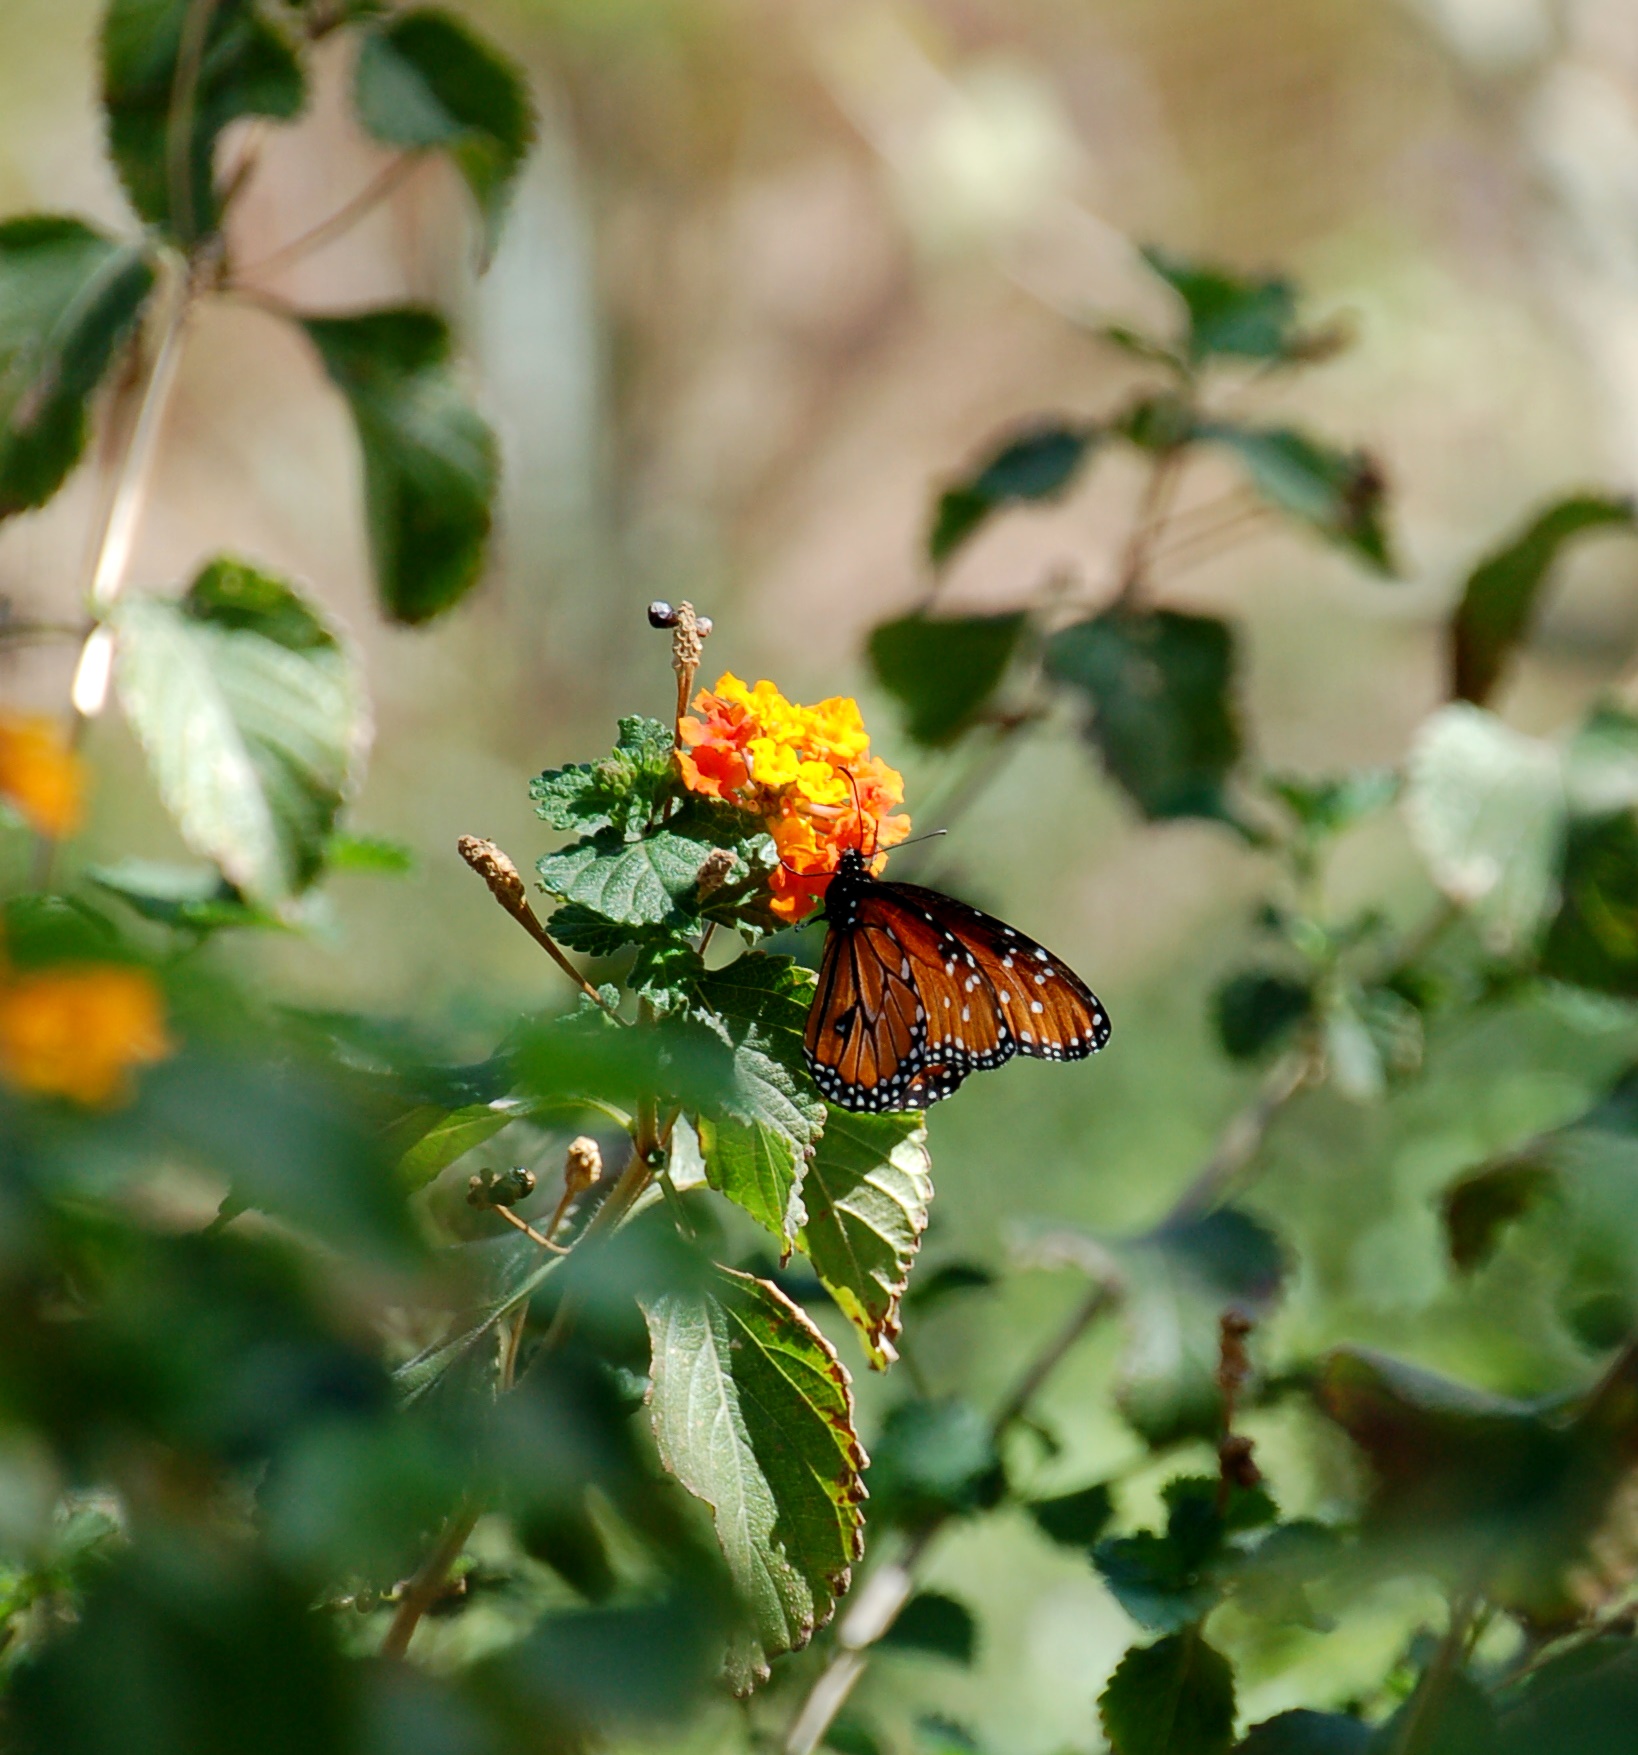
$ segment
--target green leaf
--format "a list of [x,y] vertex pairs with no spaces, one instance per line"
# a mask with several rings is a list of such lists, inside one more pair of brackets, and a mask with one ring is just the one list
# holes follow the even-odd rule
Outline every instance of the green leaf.
[[1460,1272],[1469,1273],[1484,1265],[1494,1253],[1504,1230],[1539,1205],[1558,1187],[1557,1170],[1532,1156],[1506,1158],[1486,1165],[1450,1186],[1442,1198],[1442,1213],[1451,1261]]
[[1062,1546],[1089,1549],[1097,1542],[1113,1515],[1113,1500],[1109,1485],[1097,1483],[1070,1493],[1027,1503],[1025,1508],[1036,1524],[1049,1539]]
[[1283,278],[1242,277],[1221,269],[1194,263],[1151,247],[1142,252],[1150,267],[1182,297],[1188,316],[1187,354],[1197,364],[1213,356],[1234,356],[1272,361],[1290,358],[1296,339],[1296,290]]
[[1198,427],[1197,437],[1218,442],[1235,453],[1245,467],[1257,492],[1272,505],[1306,524],[1377,573],[1390,577],[1394,571],[1384,520],[1385,484],[1380,470],[1368,453],[1340,451],[1293,429],[1248,427],[1214,420]]
[[137,325],[154,282],[153,269],[141,248],[119,245],[74,218],[26,216],[0,224],[0,519],[44,504],[55,493],[83,454],[88,428],[88,401]]
[[1005,1477],[988,1422],[971,1403],[953,1397],[935,1401],[917,1400],[901,1404],[889,1413],[878,1442],[869,1482],[877,1518],[912,1528],[946,1515],[962,1515],[994,1506],[1005,1490]]
[[729,1680],[743,1694],[766,1675],[769,1658],[805,1645],[847,1586],[861,1547],[864,1453],[855,1434],[849,1378],[829,1344],[800,1309],[765,1281],[718,1269],[713,1296],[667,1294],[646,1309],[652,1344],[651,1414],[662,1463],[690,1492],[710,1505],[730,1572],[751,1616],[751,1629],[729,1655]]
[[1296,1026],[1313,1013],[1314,997],[1311,982],[1273,970],[1251,969],[1233,975],[1218,989],[1214,1002],[1218,1037],[1226,1055],[1235,1060],[1258,1059],[1287,1039]]
[[1194,1629],[1127,1651],[1098,1701],[1100,1721],[1113,1755],[1225,1755],[1232,1745],[1235,1713],[1235,1687],[1231,1665]]
[[596,763],[574,764],[542,773],[530,784],[530,794],[536,803],[537,814],[558,830],[591,834],[610,827],[635,837],[654,820],[664,799],[677,788],[672,732],[659,721],[640,717],[621,718],[618,743],[610,756]]
[[515,180],[535,135],[535,117],[525,76],[517,64],[446,11],[416,7],[397,14],[363,34],[355,74],[355,106],[365,130],[387,145],[412,150],[438,149],[447,153],[471,190],[485,222],[486,253],[492,252]]
[[1064,629],[1052,637],[1047,650],[1048,673],[1086,696],[1091,712],[1086,734],[1099,750],[1110,774],[1151,821],[1190,815],[1224,819],[1229,813],[1223,788],[1242,751],[1233,697],[1234,640],[1226,622],[1174,612],[1115,610]]
[[957,1260],[942,1263],[931,1269],[924,1269],[905,1293],[901,1301],[903,1310],[927,1311],[963,1292],[987,1289],[995,1284],[996,1276],[992,1270],[980,1264]]
[[404,1150],[399,1162],[399,1175],[407,1188],[420,1188],[469,1151],[489,1140],[516,1121],[528,1118],[532,1111],[530,1104],[514,1098],[502,1098],[489,1103],[474,1104],[440,1114]]
[[1629,997],[1638,994],[1638,822],[1630,811],[1571,824],[1566,843],[1561,882],[1562,900],[1545,936],[1540,969],[1549,976],[1590,990]]
[[411,876],[416,869],[415,852],[406,844],[382,836],[342,833],[333,836],[326,850],[326,864],[330,872],[380,876]]
[[325,624],[290,586],[235,561],[219,560],[206,568],[179,602],[127,597],[114,611],[118,683],[124,710],[148,757],[160,794],[189,845],[214,860],[245,898],[270,907],[289,901],[317,877],[340,810],[358,782],[367,734],[367,715],[358,669]]
[[277,917],[246,903],[236,888],[225,880],[217,867],[183,867],[129,858],[110,865],[89,867],[85,874],[90,883],[118,897],[145,919],[181,930],[204,934],[225,928],[278,925]]
[[[110,0],[102,30],[102,87],[110,151],[130,201],[140,217],[186,246],[216,231],[221,217],[214,177],[217,139],[229,124],[248,115],[288,120],[300,112],[307,97],[302,67],[290,40],[253,0],[216,0],[208,7],[191,0]],[[190,89],[187,68],[198,69]],[[176,99],[191,89],[191,104]]]
[[913,740],[933,747],[948,742],[970,726],[1000,685],[1030,618],[1021,613],[955,618],[933,618],[920,612],[876,627],[869,641],[870,660],[881,683],[906,709],[906,730]]
[[972,1733],[959,1724],[939,1715],[926,1715],[916,1721],[916,1748],[923,1755],[984,1755],[983,1747]]
[[1632,1726],[1638,1721],[1638,1650],[1629,1635],[1604,1635],[1535,1667],[1503,1710],[1494,1755],[1610,1755],[1631,1739]]
[[1320,838],[1338,835],[1392,803],[1401,788],[1398,775],[1391,769],[1364,769],[1338,777],[1316,779],[1290,774],[1270,774],[1265,780],[1270,792],[1283,803],[1309,835]]
[[1103,436],[1096,426],[1050,423],[1016,434],[1000,446],[968,479],[942,492],[928,540],[928,556],[935,566],[943,564],[1001,507],[1010,503],[1048,501],[1063,493]]
[[1557,873],[1565,829],[1566,801],[1559,753],[1553,746],[1512,729],[1484,709],[1456,702],[1433,715],[1418,732],[1410,756],[1404,808],[1411,835],[1438,886],[1453,902],[1472,911],[1492,949],[1505,954],[1532,937],[1556,897]]
[[1342,1714],[1324,1713],[1300,1709],[1283,1713],[1252,1727],[1236,1748],[1235,1755],[1365,1755],[1372,1738],[1371,1728],[1361,1720]]
[[940,1592],[920,1591],[910,1598],[878,1643],[882,1649],[916,1652],[945,1658],[964,1667],[971,1667],[975,1659],[977,1644],[977,1625],[971,1610],[959,1600]]
[[391,619],[416,626],[450,609],[478,580],[486,555],[499,476],[498,450],[492,431],[461,394],[450,366],[450,339],[445,321],[433,311],[400,307],[345,317],[305,319],[303,324],[330,378],[349,403],[360,445],[370,550],[381,604]]
[[1470,1676],[1459,1670],[1446,1674],[1427,1673],[1398,1712],[1378,1729],[1370,1747],[1381,1755],[1394,1755],[1408,1747],[1429,1755],[1497,1755],[1497,1716],[1490,1698]]
[[632,926],[678,924],[680,904],[696,900],[701,868],[714,850],[710,844],[661,829],[638,841],[627,841],[619,830],[608,829],[537,861],[537,869],[546,890],[568,902],[578,903],[614,922]]
[[1526,527],[1479,563],[1468,579],[1450,628],[1451,692],[1455,698],[1481,704],[1490,697],[1515,649],[1526,640],[1545,581],[1564,547],[1583,532],[1614,527],[1634,529],[1634,506],[1630,500],[1597,495],[1568,496],[1537,514]]
[[900,1306],[927,1221],[932,1189],[924,1119],[917,1115],[874,1116],[853,1114],[832,1108],[802,1185],[807,1221],[798,1242],[828,1291],[859,1332],[873,1367],[883,1369],[897,1357],[893,1344],[900,1331]]
[[1281,1290],[1285,1265],[1279,1241],[1262,1222],[1230,1207],[1199,1218],[1171,1223],[1140,1238],[1107,1245],[1126,1272],[1128,1288],[1125,1310],[1127,1336],[1116,1397],[1123,1415],[1156,1449],[1192,1436],[1215,1440],[1221,1429],[1221,1399],[1216,1377],[1221,1313],[1231,1306],[1254,1316],[1270,1307]]

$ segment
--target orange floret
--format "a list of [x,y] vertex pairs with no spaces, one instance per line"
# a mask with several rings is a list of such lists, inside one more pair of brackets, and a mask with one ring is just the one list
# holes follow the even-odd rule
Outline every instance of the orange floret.
[[130,1099],[133,1069],[165,1059],[175,1048],[165,1028],[164,1004],[156,982],[143,970],[111,965],[91,965],[0,976],[0,1077],[17,1089],[38,1095],[64,1097],[87,1106],[103,1107]]
[[73,834],[82,820],[85,787],[83,763],[68,745],[57,726],[46,718],[0,712],[0,799],[13,808],[37,833],[57,839]]

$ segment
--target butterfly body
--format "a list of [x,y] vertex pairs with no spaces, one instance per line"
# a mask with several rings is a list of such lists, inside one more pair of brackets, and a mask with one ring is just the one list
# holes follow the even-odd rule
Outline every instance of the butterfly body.
[[805,1061],[823,1096],[840,1107],[863,1112],[920,1109],[951,1094],[970,1073],[997,1067],[1015,1055],[1064,1060],[1085,1058],[1107,1042],[1110,1025],[1101,1004],[1069,967],[1016,929],[937,891],[876,879],[859,851],[850,849],[842,855],[825,897],[829,930],[805,1037]]

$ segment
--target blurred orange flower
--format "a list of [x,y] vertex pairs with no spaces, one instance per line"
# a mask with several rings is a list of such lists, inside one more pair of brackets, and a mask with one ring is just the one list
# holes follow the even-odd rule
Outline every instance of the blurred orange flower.
[[134,1068],[162,1060],[175,1050],[166,1029],[162,996],[152,977],[140,969],[109,965],[84,965],[8,975],[0,971],[0,1077],[17,1089],[44,1096],[60,1096],[88,1106],[104,1106],[126,1101],[131,1095]]
[[59,839],[72,833],[80,826],[85,788],[84,767],[52,720],[0,711],[0,799],[13,808],[37,833]]
[[808,707],[789,702],[773,684],[761,680],[752,688],[730,673],[694,698],[694,715],[682,718],[679,763],[689,789],[751,811],[765,819],[783,862],[772,874],[773,911],[790,922],[801,920],[820,903],[843,850],[857,848],[874,856],[906,838],[911,819],[894,813],[903,800],[903,776],[869,752],[869,741],[856,700],[837,696]]

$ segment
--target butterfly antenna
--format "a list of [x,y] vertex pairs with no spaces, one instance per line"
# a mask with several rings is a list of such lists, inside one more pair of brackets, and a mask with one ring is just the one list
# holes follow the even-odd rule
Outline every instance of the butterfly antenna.
[[944,827],[920,835],[898,844],[899,850],[936,838],[944,837],[950,831]]

